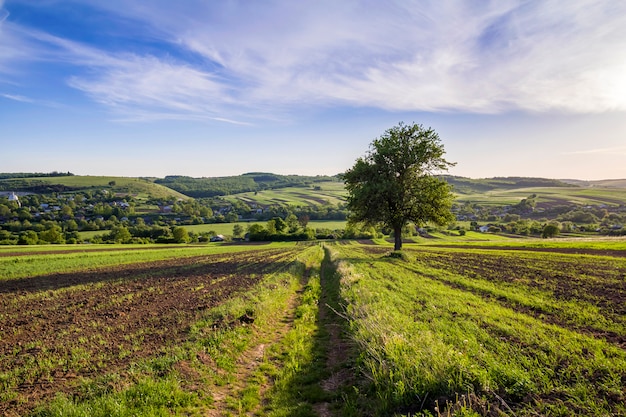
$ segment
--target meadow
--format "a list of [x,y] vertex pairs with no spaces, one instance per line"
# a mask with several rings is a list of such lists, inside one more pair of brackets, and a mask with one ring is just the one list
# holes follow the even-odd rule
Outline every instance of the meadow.
[[109,245],[67,246],[17,247],[0,251],[0,414],[9,416],[256,415],[283,416],[626,416],[626,239],[533,240],[513,239],[488,241],[464,237],[437,236],[405,244],[402,255],[394,254],[387,240],[302,243],[178,245]]
[[429,413],[448,415],[554,415],[573,416],[626,415],[626,331],[623,301],[626,290],[626,252],[622,248],[608,254],[601,245],[586,249],[571,245],[536,248],[510,245],[504,248],[459,245],[455,248],[415,246],[407,249],[403,260],[388,256],[388,248],[376,246],[349,245],[336,247],[336,256],[342,272],[343,292],[353,335],[360,352],[361,369],[378,398],[371,405],[371,414],[418,413],[429,407]]
[[297,186],[253,192],[240,193],[222,197],[228,201],[240,200],[248,204],[252,204],[256,206],[286,205],[291,206],[303,206],[336,205],[345,203],[346,191],[343,182],[336,182],[328,181],[315,183],[315,186]]
[[511,190],[503,189],[498,189],[482,193],[478,192],[470,194],[456,194],[458,203],[469,202],[485,205],[502,205],[515,204],[533,194],[539,196],[541,202],[551,204],[565,204],[588,205],[611,204],[624,204],[625,200],[624,196],[611,189],[577,188],[546,187],[536,188],[531,187],[527,188],[519,188]]

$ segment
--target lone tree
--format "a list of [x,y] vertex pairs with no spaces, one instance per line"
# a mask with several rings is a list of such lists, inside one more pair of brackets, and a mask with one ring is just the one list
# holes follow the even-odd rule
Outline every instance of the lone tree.
[[435,176],[456,164],[444,160],[444,148],[437,133],[432,129],[415,124],[407,125],[401,122],[370,143],[370,149],[364,157],[357,159],[354,166],[342,174],[348,193],[348,208],[351,213],[349,220],[353,222],[363,222],[370,225],[381,224],[391,228],[394,232],[395,241],[394,250],[402,250],[402,228],[410,222],[420,226],[430,221],[442,226],[454,219],[450,210],[453,199],[450,185],[446,181]]

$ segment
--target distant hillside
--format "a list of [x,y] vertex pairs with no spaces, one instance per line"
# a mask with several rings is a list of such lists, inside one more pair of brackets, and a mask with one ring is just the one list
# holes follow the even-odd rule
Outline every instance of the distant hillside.
[[253,207],[265,207],[277,205],[302,206],[308,206],[312,207],[345,204],[345,198],[347,194],[343,183],[337,180],[333,181],[328,181],[316,182],[312,185],[294,186],[241,193],[237,193],[221,197],[225,200],[234,203],[238,200],[243,202]]
[[626,179],[615,179],[601,180],[589,181],[570,179],[564,179],[560,181],[570,184],[585,187],[595,187],[618,188],[626,188]]
[[483,179],[473,179],[464,177],[448,176],[444,176],[445,180],[454,187],[455,192],[459,194],[474,194],[478,192],[483,192],[497,190],[545,187],[572,187],[578,184],[569,184],[561,180],[547,179],[543,178],[521,177],[498,177]]
[[0,179],[0,191],[29,192],[42,194],[56,192],[72,192],[88,190],[95,188],[103,188],[108,190],[113,193],[120,193],[147,196],[154,198],[162,198],[166,199],[175,198],[187,199],[188,197],[174,190],[145,179],[124,177],[94,176],[80,176],[72,175],[70,176],[57,176],[35,177],[30,176],[20,177],[15,177]]
[[156,179],[155,183],[160,184],[191,197],[197,198],[221,196],[250,192],[291,187],[297,187],[306,186],[320,182],[337,180],[336,177],[322,176],[281,175],[269,173],[260,173],[247,173],[239,176],[194,178],[186,176],[167,176],[163,179]]
[[468,202],[486,205],[502,205],[515,204],[534,194],[539,206],[570,205],[626,205],[626,180],[583,181],[577,180],[562,180],[538,178],[514,177],[502,177],[483,179],[474,179],[459,177],[448,176],[444,178],[453,186],[453,190],[457,197],[456,201],[460,203]]
[[[579,185],[560,180],[528,177],[502,177],[483,179],[475,179],[445,175],[445,179],[452,187],[458,203],[471,202],[491,206],[499,206],[516,204],[534,194],[539,206],[568,205],[600,205],[604,204],[615,205],[626,204],[626,188],[615,188],[616,180],[609,181],[615,187],[609,188],[598,183],[587,185],[584,181]],[[266,188],[245,192],[234,192],[222,197],[231,202],[239,200],[251,205],[261,206],[278,205],[292,205],[309,206],[345,203],[346,192],[342,182],[335,177],[334,181],[316,182],[306,186],[294,185],[294,181],[287,186],[268,187],[268,183],[264,184]],[[270,177],[274,174],[247,174],[240,177],[230,177],[251,179],[248,175],[261,175]],[[306,176],[299,180],[306,183]],[[276,181],[275,185],[284,184]]]
[[19,178],[47,177],[56,177],[69,176],[73,176],[74,174],[70,172],[64,173],[60,173],[55,171],[48,173],[0,173],[0,179]]

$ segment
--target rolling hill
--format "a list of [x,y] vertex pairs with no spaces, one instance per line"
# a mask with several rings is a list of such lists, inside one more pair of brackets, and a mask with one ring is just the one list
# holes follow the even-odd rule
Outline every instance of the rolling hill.
[[144,197],[170,199],[188,199],[189,197],[169,188],[146,179],[128,177],[63,175],[65,176],[21,177],[4,178],[0,179],[0,191],[31,192],[41,194],[55,192],[74,192],[91,190],[96,188],[105,189],[113,193],[130,194]]
[[[269,173],[248,173],[237,176],[193,178],[184,176],[168,176],[164,178],[134,178],[126,177],[65,175],[57,176],[35,176],[28,174],[0,174],[0,191],[30,192],[39,193],[83,191],[101,187],[115,193],[124,193],[153,198],[170,198],[180,199],[210,197],[220,197],[227,202],[233,203],[237,200],[256,206],[285,205],[313,206],[320,205],[336,205],[345,202],[346,191],[338,176],[313,176],[281,175]],[[567,179],[562,180],[526,177],[502,177],[483,179],[474,179],[463,177],[445,176],[446,181],[452,185],[458,203],[474,203],[489,206],[515,204],[534,194],[538,203],[548,205],[568,204],[585,205],[626,205],[626,179],[587,181]]]

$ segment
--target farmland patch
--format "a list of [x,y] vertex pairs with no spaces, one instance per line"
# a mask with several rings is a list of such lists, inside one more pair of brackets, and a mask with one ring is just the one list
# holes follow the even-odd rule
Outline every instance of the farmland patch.
[[158,354],[164,348],[181,342],[186,338],[191,324],[202,317],[203,312],[258,283],[264,275],[280,270],[293,260],[293,250],[259,250],[236,254],[221,254],[113,267],[102,270],[60,274],[0,282],[0,415],[21,415],[35,404],[60,392],[68,391],[79,380],[105,371],[109,373],[124,372],[129,363]]
[[356,400],[369,414],[390,415],[458,415],[510,415],[523,416],[546,415],[625,415],[626,352],[623,344],[626,331],[623,302],[626,289],[626,259],[614,257],[523,251],[486,251],[464,248],[407,247],[403,259],[388,257],[389,248],[377,246],[335,245],[341,263],[343,289],[354,338],[361,351],[359,370],[364,373],[357,391],[366,393]]

